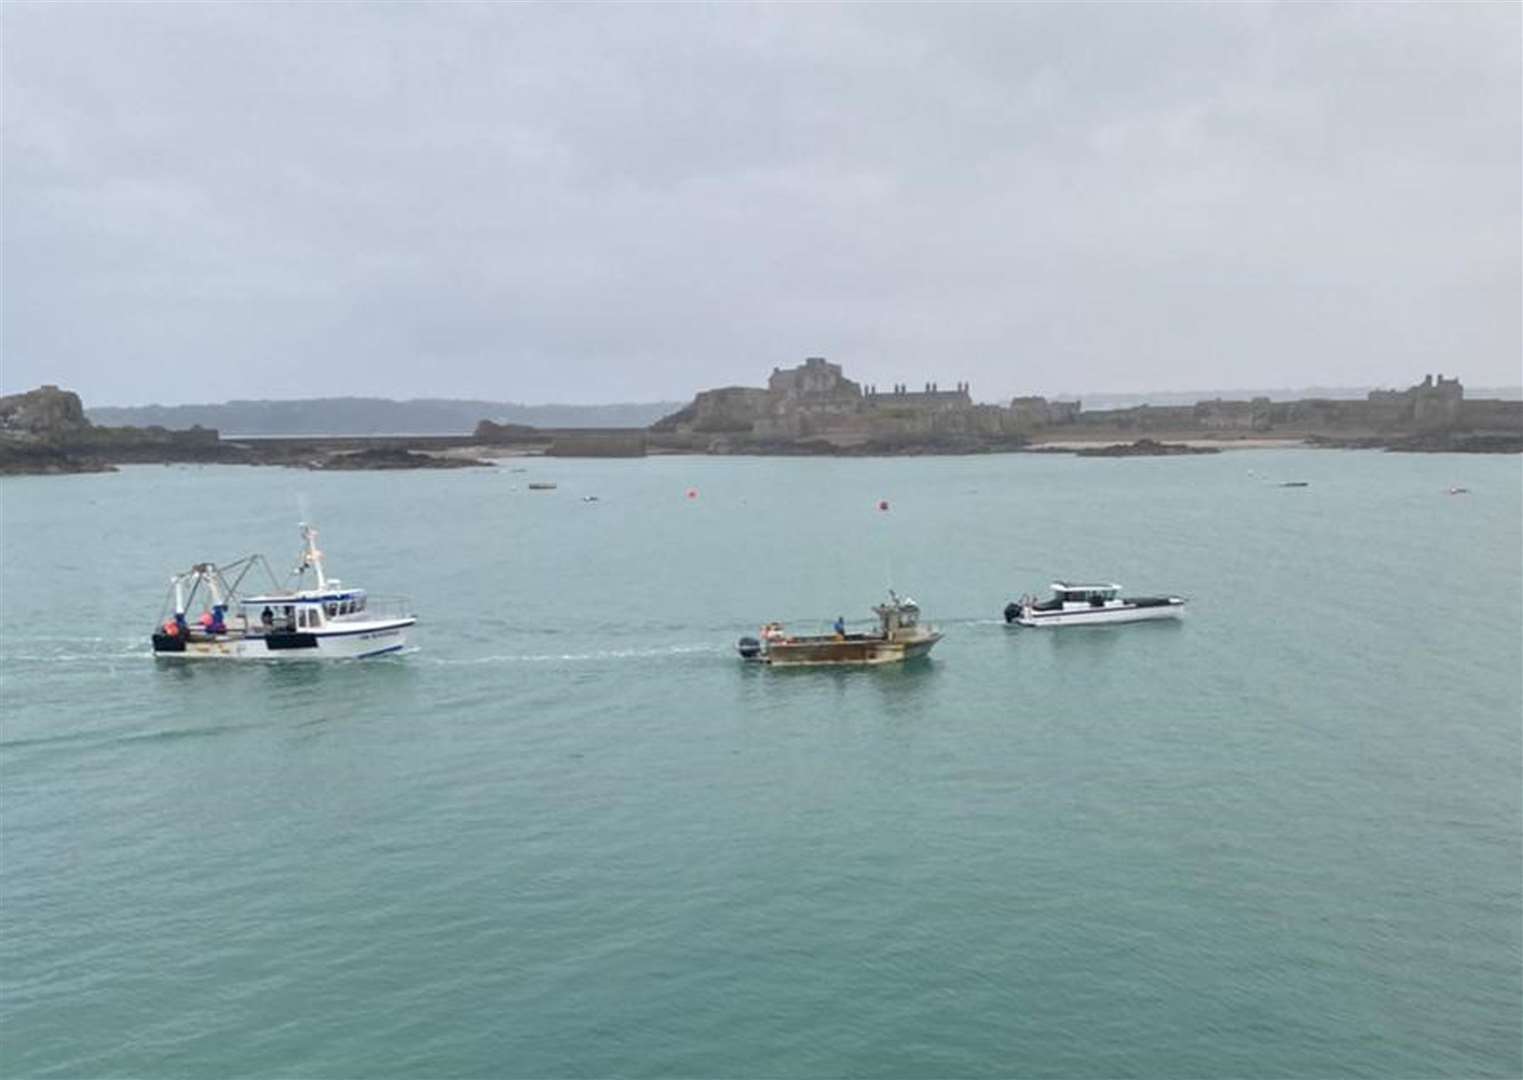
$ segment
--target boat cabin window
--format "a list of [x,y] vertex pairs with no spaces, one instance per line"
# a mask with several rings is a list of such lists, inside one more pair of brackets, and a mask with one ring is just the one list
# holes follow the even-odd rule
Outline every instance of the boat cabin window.
[[1087,603],[1093,606],[1101,606],[1108,601],[1115,599],[1117,591],[1113,588],[1059,588],[1055,590],[1057,597],[1062,601],[1074,603]]
[[329,602],[325,604],[325,610],[327,617],[332,618],[336,616],[337,612],[337,605],[333,602]]

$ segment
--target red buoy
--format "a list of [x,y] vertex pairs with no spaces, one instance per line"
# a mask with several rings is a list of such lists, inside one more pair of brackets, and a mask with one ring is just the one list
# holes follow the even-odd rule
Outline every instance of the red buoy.
[[880,500],[877,505],[878,511],[889,511],[889,502],[886,500]]
[[696,488],[689,488],[686,493],[687,498],[691,500],[698,498],[698,492]]

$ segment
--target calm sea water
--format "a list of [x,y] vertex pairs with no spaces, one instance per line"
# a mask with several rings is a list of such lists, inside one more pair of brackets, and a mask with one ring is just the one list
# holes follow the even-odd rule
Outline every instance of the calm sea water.
[[[1523,1071],[1523,765],[1522,463],[1512,458],[1247,450],[1199,459],[1111,461],[1032,456],[876,461],[703,459],[527,462],[528,471],[345,475],[248,468],[133,468],[116,475],[4,480],[0,641],[0,1071],[9,1076],[1516,1076]],[[145,649],[171,571],[260,549],[290,566],[305,515],[320,523],[332,573],[377,592],[408,592],[422,620],[414,654],[348,665],[191,666],[153,661]],[[821,629],[839,614],[861,619],[891,581],[948,632],[929,664],[905,670],[770,672],[737,664],[732,641],[768,618]],[[1192,598],[1184,623],[1070,631],[1010,631],[999,618],[1006,599],[1062,575],[1093,576]],[[529,479],[558,480],[556,493],[528,493]]]

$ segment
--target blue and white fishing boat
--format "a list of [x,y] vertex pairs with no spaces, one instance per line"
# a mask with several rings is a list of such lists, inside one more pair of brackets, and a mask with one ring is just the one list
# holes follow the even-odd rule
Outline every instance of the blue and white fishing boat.
[[[172,614],[155,629],[151,640],[155,657],[243,659],[358,659],[399,652],[406,646],[408,630],[417,622],[403,597],[379,598],[327,576],[315,529],[302,522],[303,551],[292,574],[297,580],[297,588],[281,588],[263,555],[251,555],[222,566],[201,562],[170,579]],[[249,595],[240,591],[244,579],[256,567],[263,567],[270,580],[271,589]],[[309,570],[316,576],[312,587],[301,587]],[[201,610],[193,620],[187,613],[199,606]]]
[[1053,596],[1047,600],[1040,600],[1028,593],[1004,608],[1005,623],[1030,627],[1088,625],[1096,625],[1178,618],[1183,612],[1185,599],[1174,596],[1122,597],[1120,585],[1113,583],[1089,584],[1058,581],[1052,584]]

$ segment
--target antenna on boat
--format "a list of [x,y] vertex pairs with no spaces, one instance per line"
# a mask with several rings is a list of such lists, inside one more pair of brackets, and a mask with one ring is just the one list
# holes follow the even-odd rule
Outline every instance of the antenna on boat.
[[295,572],[298,576],[310,567],[316,571],[318,589],[326,589],[327,583],[323,562],[323,556],[317,545],[318,530],[304,521],[300,523],[301,532],[304,542],[304,550]]

